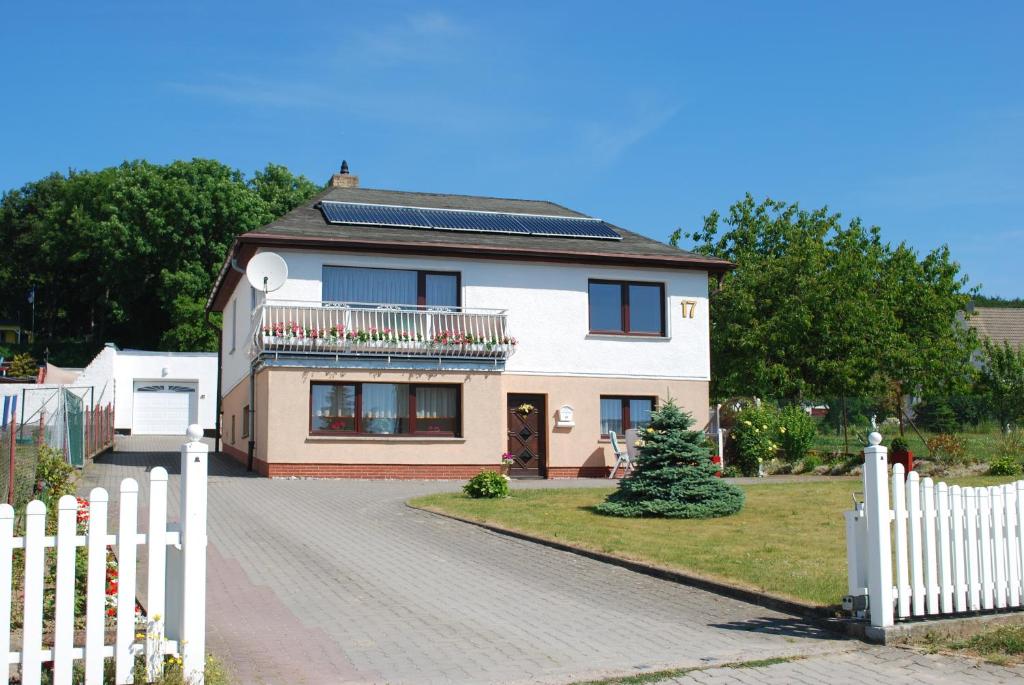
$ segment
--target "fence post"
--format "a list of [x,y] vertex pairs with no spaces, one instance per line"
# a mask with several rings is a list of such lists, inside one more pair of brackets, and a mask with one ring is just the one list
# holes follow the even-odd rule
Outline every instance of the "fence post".
[[891,511],[889,505],[887,466],[887,448],[880,444],[882,437],[878,432],[869,434],[870,445],[864,448],[865,461],[864,466],[865,507],[867,519],[868,555],[868,582],[869,608],[872,626],[881,627],[892,626],[894,621],[891,541],[890,532]]
[[208,446],[201,441],[203,433],[201,426],[192,423],[187,430],[188,441],[181,447],[181,472],[180,523],[182,559],[181,617],[179,647],[182,659],[182,670],[187,682],[201,685],[204,681],[205,649],[206,567]]

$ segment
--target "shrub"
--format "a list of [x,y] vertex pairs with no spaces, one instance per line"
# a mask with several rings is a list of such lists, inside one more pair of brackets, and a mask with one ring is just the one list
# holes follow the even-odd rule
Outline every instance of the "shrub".
[[896,454],[904,454],[910,451],[909,445],[905,439],[901,437],[896,437],[891,440],[889,446],[889,451]]
[[741,411],[736,417],[736,422],[731,435],[735,442],[737,453],[736,464],[745,476],[757,475],[760,464],[767,462],[773,457],[780,445],[776,442],[779,432],[779,412],[773,407],[763,405],[759,407],[750,407]]
[[823,464],[822,459],[817,455],[812,454],[804,457],[802,464],[802,471],[805,473],[809,473]]
[[600,514],[625,517],[710,518],[733,515],[743,507],[744,491],[715,477],[720,465],[712,462],[703,432],[690,430],[694,419],[670,400],[651,415],[651,423],[645,431],[636,470],[620,482],[618,489],[595,509]]
[[966,445],[964,439],[954,434],[939,434],[927,440],[926,445],[931,455],[935,458],[948,464],[953,464],[964,463],[966,454]]
[[779,442],[784,453],[784,460],[790,463],[795,463],[804,459],[814,442],[817,432],[817,426],[815,420],[799,406],[791,406],[785,408],[779,415]]
[[16,377],[35,377],[38,372],[38,364],[32,356],[26,353],[15,355],[11,361],[9,375]]
[[464,493],[472,498],[501,498],[508,497],[510,492],[509,479],[504,475],[491,471],[484,471],[471,478],[463,488]]
[[1024,458],[1024,431],[1018,430],[1012,432],[1003,434],[996,448],[996,454],[1000,456],[1011,456],[1019,459]]
[[36,473],[36,479],[40,486],[40,494],[51,510],[62,495],[75,494],[75,470],[67,461],[61,451],[45,445],[40,445]]
[[1020,462],[1015,456],[1008,455],[994,457],[989,463],[988,475],[999,476],[1015,476],[1022,474],[1022,466]]

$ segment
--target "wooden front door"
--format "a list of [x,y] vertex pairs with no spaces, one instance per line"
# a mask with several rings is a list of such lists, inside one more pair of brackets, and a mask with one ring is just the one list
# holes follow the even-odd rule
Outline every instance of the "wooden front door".
[[508,430],[507,451],[511,453],[515,461],[511,466],[509,474],[513,477],[546,477],[546,429],[545,420],[546,412],[544,396],[531,394],[508,394],[507,399],[507,422]]

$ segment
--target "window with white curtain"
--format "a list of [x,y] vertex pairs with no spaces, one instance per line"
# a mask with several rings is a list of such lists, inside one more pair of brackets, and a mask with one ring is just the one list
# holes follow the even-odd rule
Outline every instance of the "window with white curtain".
[[311,384],[310,403],[310,433],[334,434],[340,433],[375,435],[429,435],[456,436],[461,435],[460,386],[375,383],[337,383],[315,382]]
[[329,302],[435,306],[454,307],[459,305],[458,275],[453,273],[427,272],[412,270],[335,266],[324,266],[322,276],[322,300]]
[[634,428],[642,431],[649,425],[652,412],[655,406],[656,398],[652,397],[644,397],[602,396],[600,400],[600,425],[601,435],[607,436],[610,432],[614,432],[621,437],[627,429]]

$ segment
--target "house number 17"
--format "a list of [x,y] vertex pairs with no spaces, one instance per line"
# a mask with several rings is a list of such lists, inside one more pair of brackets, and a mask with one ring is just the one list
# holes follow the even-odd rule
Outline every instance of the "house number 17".
[[691,319],[695,317],[696,301],[690,300],[685,300],[681,303],[682,307],[682,312],[683,318],[689,318]]

